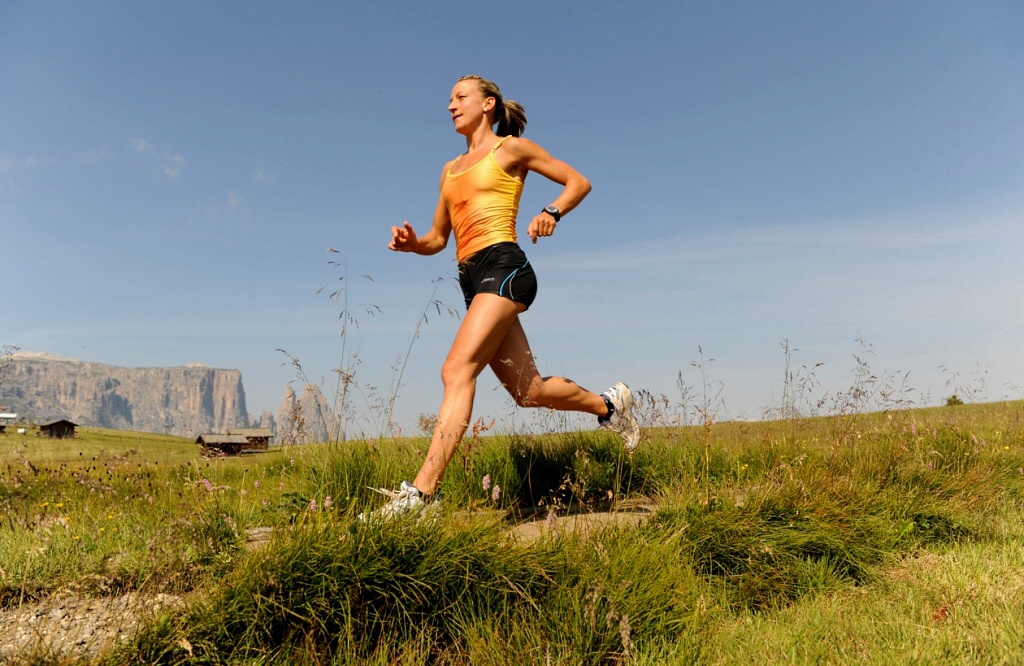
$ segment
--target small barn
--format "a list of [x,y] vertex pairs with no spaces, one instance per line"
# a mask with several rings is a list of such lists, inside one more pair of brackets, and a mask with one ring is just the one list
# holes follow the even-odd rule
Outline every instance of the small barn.
[[251,428],[247,429],[236,428],[226,430],[226,435],[238,435],[246,438],[247,444],[243,447],[243,451],[256,451],[267,450],[273,436],[270,429],[259,428],[255,429]]
[[199,445],[203,455],[214,455],[218,454],[231,455],[238,455],[248,443],[247,439],[240,435],[212,434],[201,434],[197,439],[195,443]]
[[74,437],[77,424],[65,419],[61,419],[52,423],[41,425],[38,432],[40,436],[60,439]]
[[8,426],[14,424],[17,420],[17,414],[13,413],[5,412],[0,412],[0,434],[5,433]]

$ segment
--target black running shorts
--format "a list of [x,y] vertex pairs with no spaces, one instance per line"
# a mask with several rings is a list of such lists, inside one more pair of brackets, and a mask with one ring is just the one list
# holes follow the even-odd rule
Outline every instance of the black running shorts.
[[493,293],[524,305],[528,309],[536,297],[538,288],[536,276],[523,251],[516,242],[502,242],[488,247],[473,254],[458,266],[459,281],[465,298],[467,309],[476,295],[480,293]]

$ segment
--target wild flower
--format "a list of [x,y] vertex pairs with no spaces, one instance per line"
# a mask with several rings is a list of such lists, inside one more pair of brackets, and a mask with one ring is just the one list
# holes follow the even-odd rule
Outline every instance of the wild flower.
[[254,483],[254,487],[255,489],[259,489],[260,488],[260,484],[259,480],[256,480]]
[[317,510],[317,503],[315,498],[310,500],[309,511],[312,512],[316,512]]
[[486,474],[482,480],[482,487],[485,492],[491,489],[491,478],[490,474]]
[[324,498],[323,504],[323,508],[327,508],[331,506],[332,502],[332,496],[328,495]]
[[263,499],[262,501],[262,505],[264,508],[268,506],[268,501],[267,499]]
[[492,490],[491,498],[493,502],[498,502],[501,492],[501,488],[499,484],[495,484]]
[[212,489],[212,484],[208,479],[204,478],[205,479],[202,479],[200,483],[202,484],[206,491],[210,492],[213,488]]

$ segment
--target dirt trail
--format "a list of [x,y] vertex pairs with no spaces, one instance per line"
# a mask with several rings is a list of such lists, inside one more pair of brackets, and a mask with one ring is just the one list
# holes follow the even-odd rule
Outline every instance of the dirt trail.
[[586,532],[613,525],[624,526],[631,526],[639,524],[655,513],[656,507],[653,503],[643,502],[635,502],[621,507],[615,511],[587,512],[556,516],[551,514],[517,522],[510,530],[519,540],[527,542],[549,536],[568,533]]
[[0,663],[6,663],[19,657],[51,655],[72,656],[95,656],[107,650],[117,642],[126,641],[136,633],[142,619],[162,609],[172,609],[183,603],[179,597],[164,594],[146,595],[134,592],[118,596],[85,597],[72,593],[58,592],[45,599],[0,611]]

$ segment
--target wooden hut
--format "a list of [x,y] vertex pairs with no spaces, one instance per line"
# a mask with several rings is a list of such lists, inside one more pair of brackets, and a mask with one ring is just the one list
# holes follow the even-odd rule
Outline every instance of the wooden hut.
[[238,435],[212,434],[202,434],[197,438],[196,442],[200,447],[203,455],[214,455],[218,454],[233,455],[238,455],[247,443],[246,437]]
[[0,434],[5,433],[6,429],[9,425],[13,425],[17,420],[17,414],[13,413],[6,412],[2,412],[0,415]]
[[242,447],[242,451],[260,451],[268,449],[270,441],[273,436],[270,429],[261,428],[251,429],[234,428],[226,430],[226,434],[230,436],[238,435],[244,437],[248,443]]
[[39,435],[41,436],[61,439],[64,438],[74,437],[77,424],[65,419],[61,419],[52,423],[41,425],[39,429]]

